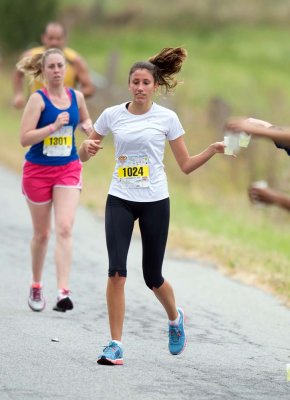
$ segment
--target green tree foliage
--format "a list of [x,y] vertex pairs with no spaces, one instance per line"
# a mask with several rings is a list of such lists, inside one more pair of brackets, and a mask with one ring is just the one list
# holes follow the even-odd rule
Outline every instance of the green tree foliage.
[[38,41],[44,27],[47,22],[56,18],[58,9],[58,0],[0,0],[0,44],[3,52],[13,52],[13,51],[27,48],[32,43]]

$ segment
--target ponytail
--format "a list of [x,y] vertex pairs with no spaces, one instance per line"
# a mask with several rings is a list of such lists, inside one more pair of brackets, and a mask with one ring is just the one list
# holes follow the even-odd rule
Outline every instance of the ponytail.
[[50,48],[43,53],[41,54],[36,54],[32,56],[26,56],[21,59],[16,65],[17,69],[24,73],[25,74],[30,76],[32,80],[33,80],[38,77],[42,77],[42,74],[44,66],[46,59],[50,54],[54,54],[56,53],[62,55],[65,61],[65,58],[63,53],[60,49],[56,48]]
[[34,79],[41,75],[42,71],[42,54],[37,54],[33,56],[26,56],[21,59],[16,65],[17,69],[24,73],[25,74],[29,75],[33,79]]
[[159,53],[149,58],[149,60],[144,62],[138,62],[133,65],[130,70],[129,75],[129,79],[134,72],[138,69],[146,69],[152,74],[155,83],[162,87],[164,87],[166,92],[173,90],[179,82],[176,80],[175,76],[181,69],[183,62],[187,56],[187,50],[181,47],[177,47],[175,48],[166,48],[162,49]]
[[164,86],[167,92],[171,90],[177,86],[178,82],[175,77],[175,76],[181,69],[183,62],[187,56],[187,52],[184,48],[179,47],[175,48],[166,48],[162,49],[159,53],[149,58],[149,62],[156,66],[157,81],[160,86]]

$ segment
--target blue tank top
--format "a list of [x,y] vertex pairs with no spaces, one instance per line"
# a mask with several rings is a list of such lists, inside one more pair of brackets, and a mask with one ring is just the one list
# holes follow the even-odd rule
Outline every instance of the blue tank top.
[[[53,105],[53,104],[47,96],[42,90],[36,90],[42,97],[45,103],[45,107],[40,116],[36,129],[41,128],[55,122],[57,115],[65,111],[69,113],[69,123],[56,133],[53,133],[42,142],[32,145],[25,156],[26,160],[35,164],[54,166],[67,164],[72,161],[79,159],[75,143],[75,138],[74,133],[79,121],[79,111],[75,91],[72,89],[67,89],[71,99],[71,105],[66,109],[59,109]],[[62,146],[67,141],[69,145],[67,149]],[[60,155],[54,155],[57,150]]]

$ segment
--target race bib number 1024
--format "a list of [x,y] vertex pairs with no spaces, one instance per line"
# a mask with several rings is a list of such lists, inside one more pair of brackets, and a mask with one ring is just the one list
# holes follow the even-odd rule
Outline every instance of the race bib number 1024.
[[127,156],[121,155],[118,160],[118,166],[117,170],[119,181],[124,188],[142,188],[150,186],[150,177],[149,160],[148,156],[140,155],[131,155]]

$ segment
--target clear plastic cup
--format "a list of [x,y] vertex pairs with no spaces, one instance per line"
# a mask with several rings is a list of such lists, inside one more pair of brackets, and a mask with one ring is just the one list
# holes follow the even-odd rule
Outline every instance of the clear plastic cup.
[[239,146],[245,148],[247,148],[249,144],[251,139],[251,135],[245,132],[240,132],[239,137]]
[[225,145],[224,154],[228,155],[232,155],[236,154],[239,150],[239,134],[235,134],[229,131],[226,131],[224,137],[224,143]]
[[[257,180],[259,181],[252,182],[251,187],[254,188],[259,188],[264,189],[268,187],[268,185],[267,181],[263,180]],[[261,208],[265,207],[265,203],[262,202],[257,199],[254,199],[252,196],[252,203],[257,207],[261,207]]]
[[256,181],[251,184],[251,187],[256,188],[261,188],[263,189],[268,187],[268,185],[267,181],[263,180],[258,180],[260,181]]

